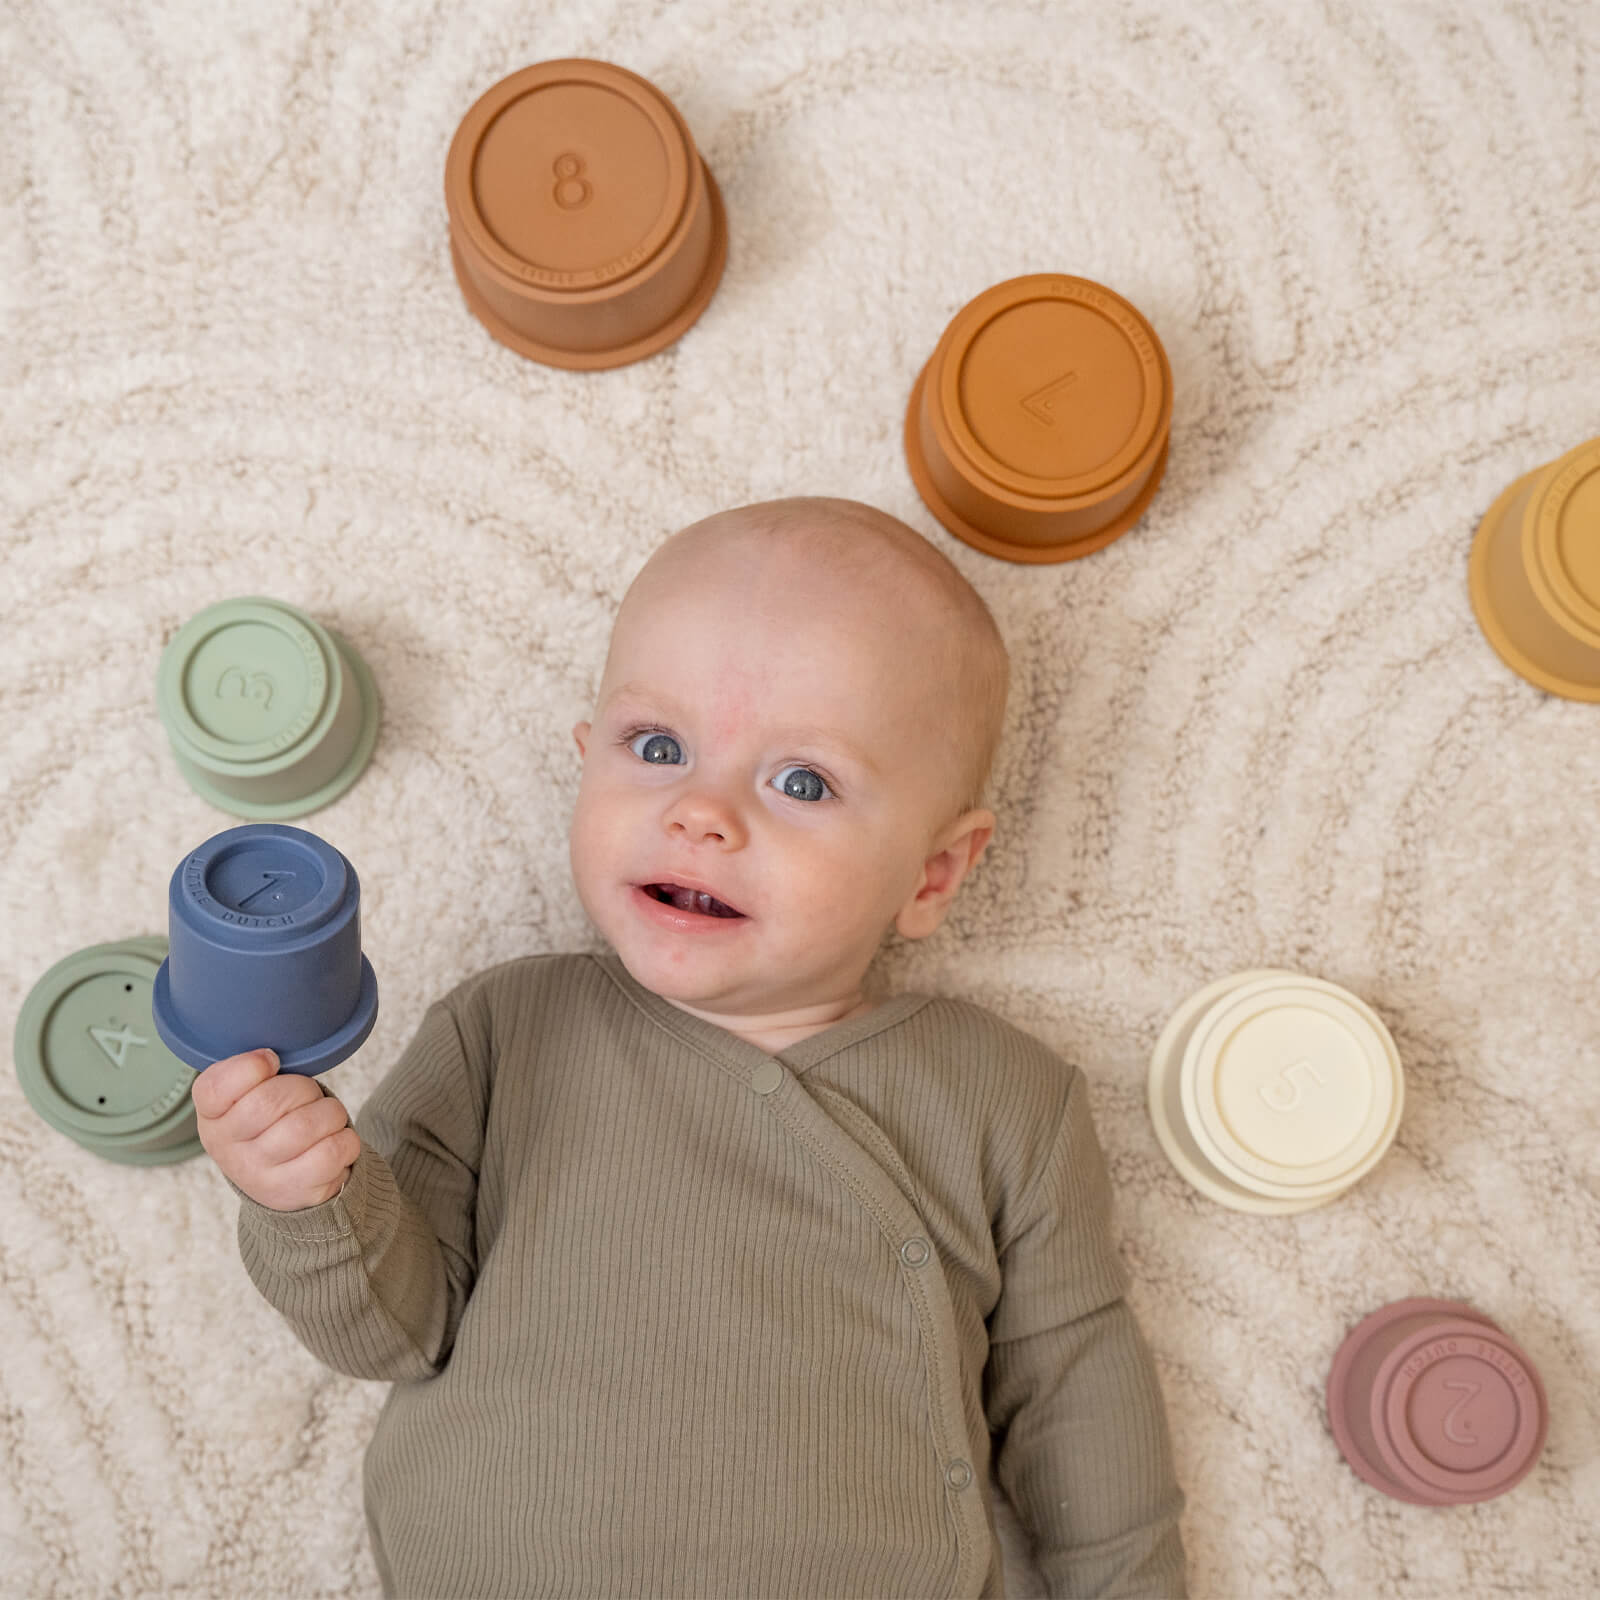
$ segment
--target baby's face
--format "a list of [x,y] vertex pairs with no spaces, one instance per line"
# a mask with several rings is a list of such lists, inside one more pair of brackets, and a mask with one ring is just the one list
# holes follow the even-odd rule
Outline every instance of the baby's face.
[[[906,620],[864,605],[829,579],[797,569],[781,581],[735,572],[668,582],[631,599],[618,622],[593,722],[575,729],[585,759],[570,841],[575,884],[587,914],[640,982],[661,995],[707,1011],[748,1017],[824,1003],[855,992],[884,935],[919,889],[925,861],[948,830],[945,703],[918,668]],[[912,937],[928,930],[911,911],[900,924]]]

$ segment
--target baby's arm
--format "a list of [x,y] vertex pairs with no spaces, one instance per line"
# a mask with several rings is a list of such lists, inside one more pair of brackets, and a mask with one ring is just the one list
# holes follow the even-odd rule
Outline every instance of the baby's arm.
[[997,1439],[996,1476],[1035,1542],[1034,1558],[1052,1596],[1180,1597],[1186,1593],[1179,1518],[1184,1501],[1176,1481],[1164,1405],[1152,1357],[1123,1294],[1127,1283],[1109,1231],[1110,1189],[1100,1148],[1090,1120],[1085,1081],[1076,1073],[1047,1165],[1020,1205],[1001,1255],[1003,1290],[990,1321],[991,1344],[984,1384],[986,1417]]
[[[276,1167],[278,1178],[255,1176],[235,1149],[230,1155],[218,1130],[238,1109],[226,1110],[201,1137],[241,1196],[238,1231],[241,1256],[253,1282],[319,1360],[352,1376],[390,1381],[433,1377],[446,1361],[476,1273],[474,1213],[486,1107],[483,1073],[470,1064],[453,1011],[443,1002],[430,1008],[401,1060],[367,1099],[348,1138],[360,1148],[341,1185],[337,1174],[317,1201],[314,1188],[297,1190],[282,1176],[316,1160],[315,1149]],[[339,1103],[318,1084],[315,1098],[294,1114],[307,1123],[343,1121],[322,1108]],[[267,1090],[292,1098],[262,1064],[263,1077],[237,1102],[240,1107]],[[215,1110],[233,1079],[219,1078],[216,1097],[200,1086],[196,1083],[197,1109]],[[209,1073],[255,1059],[239,1057],[207,1069]],[[303,1174],[308,1184],[321,1177],[320,1169]],[[336,1149],[324,1165],[335,1163],[344,1152]]]

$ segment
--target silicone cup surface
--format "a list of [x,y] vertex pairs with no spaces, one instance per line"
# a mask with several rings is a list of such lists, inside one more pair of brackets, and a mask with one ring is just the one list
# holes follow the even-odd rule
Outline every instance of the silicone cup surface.
[[254,824],[215,835],[178,865],[169,884],[169,956],[154,980],[153,1017],[172,1053],[196,1069],[251,1048],[274,1048],[282,1071],[313,1074],[327,1070],[353,1053],[369,1034],[377,1016],[376,976],[359,947],[359,882],[352,866],[337,850],[311,833],[275,824]]
[[1198,1022],[1216,1002],[1246,984],[1270,977],[1293,978],[1294,974],[1282,969],[1257,969],[1218,979],[1187,998],[1168,1020],[1152,1052],[1147,1083],[1147,1103],[1155,1133],[1167,1157],[1182,1177],[1208,1198],[1237,1210],[1260,1214],[1288,1214],[1303,1211],[1322,1203],[1320,1198],[1264,1196],[1234,1182],[1216,1168],[1194,1138],[1186,1119],[1181,1096],[1181,1070],[1187,1045]]
[[615,64],[574,58],[532,65],[492,86],[470,109],[452,140],[444,176],[453,269],[468,307],[498,341],[525,356],[555,366],[583,370],[615,367],[644,358],[677,339],[700,316],[719,283],[727,253],[727,225],[720,193],[676,107],[653,84]]
[[1478,1310],[1457,1302],[1416,1298],[1395,1302],[1364,1317],[1343,1341],[1332,1364],[1327,1384],[1328,1417],[1339,1449],[1359,1477],[1392,1497],[1416,1505],[1440,1506],[1471,1503],[1505,1493],[1531,1471],[1544,1443],[1549,1414],[1542,1385],[1526,1355]]
[[1180,1174],[1203,1194],[1235,1209],[1262,1214],[1294,1213],[1332,1200],[1373,1167],[1395,1137],[1403,1102],[1403,1074],[1388,1031],[1363,1003],[1337,986],[1279,969],[1265,969],[1224,977],[1190,996],[1170,1019],[1153,1049],[1147,1083],[1148,1106],[1158,1140]]
[[997,284],[970,301],[950,323],[913,387],[903,434],[909,471],[928,508],[957,537],[990,555],[1021,562],[1058,562],[1091,554],[1132,527],[1150,503],[1165,470],[1172,408],[1171,373],[1164,349],[1149,322],[1119,294],[1088,279],[1038,273]]
[[380,713],[376,684],[365,662],[345,639],[286,602],[247,596],[210,606],[187,621],[164,650],[157,676],[157,703],[180,772],[193,789],[218,807],[244,817],[277,820],[316,811],[344,792],[364,770],[375,745]]
[[152,986],[167,945],[165,938],[146,936],[86,948],[58,962],[36,983],[25,1000],[15,1028],[15,1059],[23,1093],[43,1120],[98,1156],[125,1164],[145,1165],[175,1163],[201,1153],[189,1091],[193,1075],[163,1046],[151,1019]]
[[1180,1071],[1180,1091],[1188,1129],[1214,1166],[1251,1191],[1269,1196],[1332,1199],[1369,1172],[1393,1142],[1403,1106],[1403,1077],[1397,1050],[1381,1020],[1356,996],[1321,979],[1295,977],[1262,980],[1239,988],[1213,1005],[1194,1027]]
[[1469,591],[1475,614],[1487,639],[1504,662],[1533,685],[1549,693],[1581,701],[1600,702],[1600,439],[1593,439],[1516,481],[1499,495],[1477,529],[1469,561]]

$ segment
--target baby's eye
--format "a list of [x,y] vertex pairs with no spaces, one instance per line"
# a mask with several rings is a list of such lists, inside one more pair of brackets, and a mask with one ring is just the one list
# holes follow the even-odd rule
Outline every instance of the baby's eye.
[[815,771],[802,766],[792,765],[784,768],[772,780],[773,786],[789,797],[807,801],[818,801],[832,793],[827,784]]
[[671,735],[657,731],[646,730],[638,734],[630,741],[629,748],[642,760],[651,764],[679,764],[682,760],[682,750],[677,740]]

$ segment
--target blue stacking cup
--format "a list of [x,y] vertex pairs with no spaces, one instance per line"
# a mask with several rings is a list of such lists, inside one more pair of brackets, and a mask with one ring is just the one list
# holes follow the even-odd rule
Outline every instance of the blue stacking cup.
[[237,827],[213,836],[175,869],[169,887],[169,953],[153,981],[152,1014],[156,1029],[172,1053],[196,1070],[246,1050],[270,1046],[279,1055],[281,1071],[312,1075],[326,1071],[352,1055],[370,1033],[378,1011],[375,972],[360,950],[358,877],[347,858],[313,833],[280,824],[261,823]]

